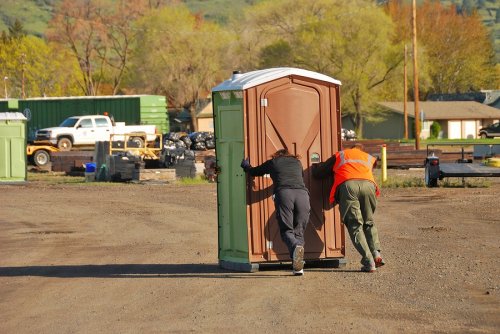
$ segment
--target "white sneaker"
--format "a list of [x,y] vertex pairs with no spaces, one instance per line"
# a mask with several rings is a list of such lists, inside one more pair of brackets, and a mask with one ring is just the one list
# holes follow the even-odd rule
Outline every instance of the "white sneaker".
[[304,247],[300,245],[299,245],[295,247],[293,254],[293,271],[296,272],[303,271],[304,264],[305,262],[303,261],[304,255]]
[[296,271],[297,270],[293,270],[293,275],[298,276],[302,276],[304,274],[304,270],[303,269]]
[[376,272],[376,264],[374,263],[369,263],[371,264],[366,264],[362,266],[360,270],[363,272],[373,273]]

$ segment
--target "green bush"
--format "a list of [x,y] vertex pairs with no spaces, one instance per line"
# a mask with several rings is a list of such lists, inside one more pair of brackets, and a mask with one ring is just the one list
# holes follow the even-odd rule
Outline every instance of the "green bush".
[[441,130],[441,125],[437,122],[435,121],[431,124],[430,129],[430,139],[437,139]]

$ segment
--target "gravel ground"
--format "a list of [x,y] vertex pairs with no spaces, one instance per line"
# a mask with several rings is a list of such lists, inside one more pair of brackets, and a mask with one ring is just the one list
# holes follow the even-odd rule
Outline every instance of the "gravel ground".
[[[500,235],[499,182],[493,180],[488,187],[383,188],[376,215],[387,265],[371,275],[359,272],[359,256],[347,239],[347,266],[339,269],[307,268],[304,277],[291,277],[289,268],[276,268],[255,273],[239,273],[220,269],[217,264],[217,205],[215,185],[90,184],[57,184],[49,181],[0,186],[0,333],[218,333],[226,331],[232,333],[500,333]],[[389,171],[390,176],[423,177],[423,171]]]

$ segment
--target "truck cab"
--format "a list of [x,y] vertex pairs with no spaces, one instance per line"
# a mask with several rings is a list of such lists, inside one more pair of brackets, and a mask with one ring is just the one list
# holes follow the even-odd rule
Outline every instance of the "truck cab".
[[70,150],[73,145],[94,145],[96,141],[105,141],[109,139],[113,126],[109,117],[105,116],[74,116],[66,119],[57,127],[48,128],[37,131],[36,136],[36,143],[47,143],[56,146],[62,150]]

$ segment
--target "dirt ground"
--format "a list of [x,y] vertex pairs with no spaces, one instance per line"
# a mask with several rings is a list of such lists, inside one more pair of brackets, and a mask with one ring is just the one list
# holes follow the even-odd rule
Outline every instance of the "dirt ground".
[[217,262],[216,184],[187,185],[131,184],[59,184],[31,181],[21,185],[0,185],[0,333],[425,333],[500,333],[500,182],[493,181],[488,188],[407,188],[383,189],[376,215],[387,265],[372,274],[359,272],[359,256],[347,239],[347,267],[337,269],[307,268],[304,277],[292,277],[288,267],[250,273],[240,273],[219,269]]

